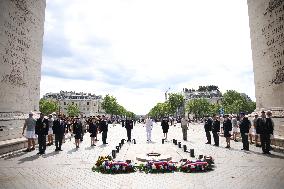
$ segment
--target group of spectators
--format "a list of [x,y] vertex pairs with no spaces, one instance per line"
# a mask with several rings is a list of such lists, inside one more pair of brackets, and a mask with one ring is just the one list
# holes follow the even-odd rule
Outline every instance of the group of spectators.
[[[206,144],[211,144],[211,131],[213,136],[215,146],[219,146],[219,141],[220,129],[222,130],[227,143],[226,148],[230,148],[230,144],[231,138],[237,143],[237,137],[238,133],[240,133],[243,145],[242,150],[249,151],[249,138],[250,140],[250,144],[253,144],[253,135],[255,140],[255,145],[258,147],[262,147],[263,154],[270,154],[271,147],[270,145],[272,136],[273,138],[274,123],[271,118],[272,114],[271,111],[261,111],[261,115],[259,118],[257,113],[253,120],[253,125],[245,114],[241,112],[239,116],[233,115],[224,115],[222,118],[216,115],[212,118],[207,115],[204,121],[204,127],[206,135],[207,140]],[[261,145],[257,142],[259,138]]]
[[79,148],[80,142],[83,141],[83,137],[86,132],[90,132],[91,142],[91,146],[95,146],[95,141],[98,141],[97,136],[98,132],[102,133],[102,140],[103,144],[107,144],[106,139],[107,139],[108,125],[108,119],[105,115],[99,116],[92,116],[87,119],[84,117],[67,117],[65,116],[52,114],[47,117],[42,113],[40,113],[40,117],[37,119],[33,118],[33,113],[30,111],[29,116],[25,121],[22,134],[28,139],[28,148],[24,151],[29,152],[35,150],[35,140],[37,137],[39,146],[39,150],[38,154],[45,154],[46,146],[50,146],[53,145],[53,136],[55,136],[55,151],[62,151],[61,144],[65,141],[65,137],[69,134],[74,135],[76,148]]

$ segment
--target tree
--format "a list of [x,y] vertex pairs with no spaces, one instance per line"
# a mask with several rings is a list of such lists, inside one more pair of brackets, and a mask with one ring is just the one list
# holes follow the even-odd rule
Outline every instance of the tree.
[[204,117],[206,115],[210,113],[210,104],[207,100],[203,98],[198,98],[200,99],[194,99],[189,101],[186,105],[186,110],[191,113],[195,114],[196,117],[201,118],[199,117]]
[[148,114],[152,117],[158,119],[163,118],[161,117],[168,116],[169,114],[169,103],[167,102],[163,102],[165,103],[158,103],[152,108]]
[[109,114],[113,115],[118,113],[119,109],[119,107],[115,97],[108,95],[106,95],[103,100],[102,104],[102,108],[104,109],[107,114]]
[[249,98],[247,98],[247,95],[243,95],[234,90],[227,90],[226,93],[224,93],[222,101],[223,108],[224,106],[225,113],[236,114],[240,113],[241,112],[251,113],[252,112],[255,110],[255,102],[254,102]]
[[170,93],[169,96],[168,105],[169,103],[169,110],[171,114],[173,114],[177,112],[179,108],[183,106],[184,102],[184,98],[182,94],[174,93]]
[[73,116],[74,117],[79,115],[80,111],[78,105],[77,107],[77,103],[76,105],[70,104],[68,104],[67,111],[68,116]]
[[57,102],[51,100],[41,99],[40,98],[39,105],[40,112],[46,115],[48,115],[54,112],[57,112],[59,110],[59,106]]

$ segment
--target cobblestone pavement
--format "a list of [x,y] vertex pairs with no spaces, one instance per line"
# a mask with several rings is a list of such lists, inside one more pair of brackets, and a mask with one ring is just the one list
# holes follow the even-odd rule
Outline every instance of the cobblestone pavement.
[[[191,125],[188,132],[188,142],[180,141],[189,148],[195,148],[195,155],[203,154],[214,156],[216,167],[214,171],[203,173],[183,173],[147,174],[138,172],[130,174],[109,175],[92,172],[91,169],[99,155],[109,155],[122,138],[126,138],[126,130],[119,125],[114,126],[110,125],[108,135],[108,145],[102,145],[100,139],[95,147],[90,147],[90,139],[89,134],[85,135],[79,149],[75,149],[74,138],[70,141],[68,140],[64,143],[62,152],[54,152],[55,146],[47,147],[46,154],[42,156],[37,155],[37,150],[32,152],[26,153],[19,151],[3,156],[0,160],[0,188],[42,188],[139,188],[235,188],[267,188],[274,189],[279,188],[284,189],[284,154],[272,152],[272,155],[263,155],[260,148],[250,146],[251,151],[247,152],[241,151],[242,146],[241,142],[232,142],[231,149],[224,148],[225,144],[224,137],[220,138],[220,147],[215,147],[212,145],[205,144],[206,140],[202,125]],[[161,142],[163,137],[162,130],[159,125],[154,125],[151,144],[146,142],[146,134],[144,125],[137,124],[133,131],[133,136],[136,140],[138,144],[128,143],[123,146],[116,159],[131,159],[135,160],[137,154],[154,151],[169,155],[175,160],[186,158],[190,159],[189,153],[184,152],[172,143],[171,139],[182,139],[182,134],[180,126],[170,126],[168,137],[169,141],[164,144]]]

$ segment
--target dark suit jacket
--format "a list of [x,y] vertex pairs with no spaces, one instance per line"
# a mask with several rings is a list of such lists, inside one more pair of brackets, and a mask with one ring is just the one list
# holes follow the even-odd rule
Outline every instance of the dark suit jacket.
[[206,119],[204,127],[205,131],[205,132],[213,130],[212,129],[212,119],[208,119],[210,118]]
[[241,120],[239,127],[240,125],[240,133],[249,133],[249,130],[251,126],[251,122],[247,119],[249,118],[244,117],[242,121]]
[[35,134],[40,135],[48,135],[49,126],[48,121],[49,120],[42,118],[44,119],[38,118],[36,122],[35,133]]
[[109,131],[108,130],[108,125],[107,121],[103,120],[101,120],[99,124],[100,131],[105,132]]
[[213,120],[212,132],[220,132],[220,121],[219,120],[215,120],[214,122]]
[[53,128],[52,126],[53,132],[55,135],[63,135],[65,131],[65,126],[64,122],[59,120],[55,120],[53,123]]
[[134,129],[133,128],[133,121],[131,120],[126,120],[125,128],[128,130]]

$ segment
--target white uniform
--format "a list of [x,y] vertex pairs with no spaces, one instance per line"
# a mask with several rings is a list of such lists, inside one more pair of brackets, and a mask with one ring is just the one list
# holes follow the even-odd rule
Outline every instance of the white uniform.
[[151,141],[151,133],[153,125],[153,123],[151,119],[147,118],[145,124],[147,136],[147,141]]

